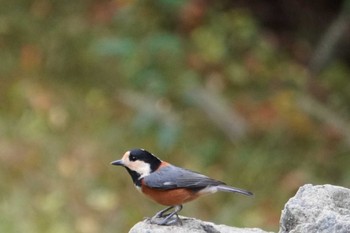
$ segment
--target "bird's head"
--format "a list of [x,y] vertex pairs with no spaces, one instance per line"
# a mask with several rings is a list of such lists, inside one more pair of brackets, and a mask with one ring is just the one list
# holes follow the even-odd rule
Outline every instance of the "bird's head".
[[[133,149],[128,151],[127,151],[120,160],[117,160],[110,163],[113,165],[122,166],[126,168],[132,177],[133,176],[139,176],[136,178],[138,179],[143,178],[158,169],[158,168],[161,164],[162,161],[158,158],[149,152],[143,149]],[[135,182],[134,178],[133,179]]]

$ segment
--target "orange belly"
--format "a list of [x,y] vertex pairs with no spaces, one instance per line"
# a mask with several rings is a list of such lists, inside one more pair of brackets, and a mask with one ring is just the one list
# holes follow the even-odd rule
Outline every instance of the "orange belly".
[[169,206],[181,205],[182,204],[191,201],[195,199],[199,196],[196,192],[186,189],[182,188],[167,190],[163,190],[150,188],[145,186],[142,186],[142,192],[149,197],[158,203],[162,205]]

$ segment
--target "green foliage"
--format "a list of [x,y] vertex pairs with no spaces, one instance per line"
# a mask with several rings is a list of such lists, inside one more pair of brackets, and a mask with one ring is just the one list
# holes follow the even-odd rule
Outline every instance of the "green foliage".
[[[283,203],[304,183],[329,183],[344,185],[349,183],[349,135],[338,125],[339,118],[348,123],[350,94],[348,81],[349,67],[344,60],[335,60],[317,77],[312,78],[305,66],[301,65],[278,36],[262,27],[262,22],[247,8],[237,8],[225,1],[210,3],[206,1],[60,1],[37,0],[33,1],[1,1],[0,15],[0,232],[126,232],[134,224],[145,216],[149,216],[162,207],[147,201],[134,190],[130,179],[125,171],[108,165],[110,161],[120,158],[127,149],[138,147],[149,149],[163,159],[223,180],[229,184],[251,190],[256,194],[254,199],[221,194],[201,199],[185,208],[183,214],[227,224],[249,227],[261,227],[276,230]],[[317,89],[317,93],[328,98],[320,104],[336,115],[316,116],[301,107],[305,95],[312,95],[311,89]],[[288,41],[294,41],[293,48],[307,58],[312,43],[291,33]],[[237,126],[243,132],[237,133]]]

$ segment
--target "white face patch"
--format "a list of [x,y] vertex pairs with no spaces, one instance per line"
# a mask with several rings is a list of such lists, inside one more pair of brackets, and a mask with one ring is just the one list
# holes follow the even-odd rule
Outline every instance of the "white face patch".
[[122,160],[123,164],[131,170],[132,170],[140,174],[140,179],[144,177],[149,175],[151,173],[151,169],[150,164],[140,160],[132,161],[129,160],[130,153],[128,150],[123,156],[121,160]]

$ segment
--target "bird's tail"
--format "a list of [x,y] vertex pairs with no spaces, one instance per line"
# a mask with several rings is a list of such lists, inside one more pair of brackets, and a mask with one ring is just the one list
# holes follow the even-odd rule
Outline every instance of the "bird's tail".
[[218,185],[217,188],[218,191],[231,192],[238,193],[248,196],[253,196],[253,193],[249,191],[226,185]]

